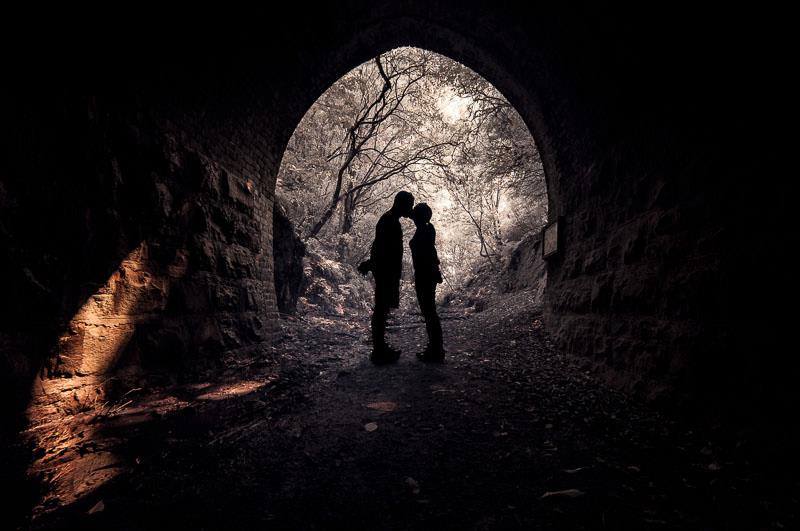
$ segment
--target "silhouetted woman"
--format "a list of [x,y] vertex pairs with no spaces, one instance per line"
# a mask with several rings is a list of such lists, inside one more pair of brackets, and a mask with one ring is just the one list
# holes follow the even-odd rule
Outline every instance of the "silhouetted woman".
[[412,218],[417,228],[414,235],[410,241],[410,245],[415,274],[415,287],[420,309],[425,321],[428,338],[428,345],[424,352],[418,353],[417,357],[424,361],[443,361],[444,353],[441,324],[436,309],[435,295],[436,285],[442,282],[442,278],[438,256],[435,246],[436,230],[430,222],[433,213],[426,203],[419,203],[413,208]]

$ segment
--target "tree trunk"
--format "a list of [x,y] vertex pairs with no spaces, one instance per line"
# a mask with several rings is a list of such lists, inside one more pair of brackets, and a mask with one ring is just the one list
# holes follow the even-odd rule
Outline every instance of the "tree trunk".
[[352,184],[348,185],[348,190],[344,197],[341,230],[341,234],[348,234],[352,230],[354,221],[354,215],[355,203],[352,192]]
[[308,239],[316,236],[333,215],[339,202],[339,198],[338,197],[332,201],[332,202],[323,214],[319,220],[312,228],[308,235],[305,237]]

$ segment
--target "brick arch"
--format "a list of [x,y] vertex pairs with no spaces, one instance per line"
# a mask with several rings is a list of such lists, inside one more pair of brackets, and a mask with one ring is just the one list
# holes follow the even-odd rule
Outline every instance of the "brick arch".
[[[783,387],[787,361],[772,352],[756,360],[745,352],[760,341],[732,309],[734,282],[754,267],[765,268],[769,289],[743,295],[751,307],[774,304],[785,272],[775,262],[761,263],[735,242],[762,234],[736,213],[753,208],[776,250],[787,231],[781,192],[753,200],[748,188],[734,185],[774,164],[775,147],[747,133],[772,130],[766,118],[780,116],[777,102],[753,76],[742,81],[740,62],[752,67],[753,52],[732,35],[705,36],[710,20],[663,13],[657,20],[601,6],[519,5],[444,0],[437,2],[345,2],[313,9],[296,2],[279,16],[266,10],[234,16],[132,20],[132,28],[147,28],[147,37],[118,27],[53,29],[35,57],[14,57],[8,67],[17,82],[3,102],[9,158],[4,159],[1,191],[4,300],[0,331],[7,392],[24,394],[42,365],[58,358],[61,345],[76,349],[80,358],[90,348],[69,325],[87,303],[97,301],[103,326],[126,321],[133,327],[120,366],[175,364],[189,367],[268,346],[276,317],[271,272],[271,215],[274,181],[284,147],[301,116],[323,90],[351,68],[388,48],[409,44],[444,54],[476,70],[505,94],[534,134],[546,168],[551,216],[564,216],[562,253],[548,264],[547,325],[562,351],[583,356],[621,386],[656,397],[725,400],[746,387],[754,396]],[[764,113],[729,113],[742,98],[762,101]],[[153,344],[182,353],[176,360],[145,359]],[[756,329],[772,331],[777,325],[758,315]],[[75,377],[83,371],[58,362],[55,369]]]

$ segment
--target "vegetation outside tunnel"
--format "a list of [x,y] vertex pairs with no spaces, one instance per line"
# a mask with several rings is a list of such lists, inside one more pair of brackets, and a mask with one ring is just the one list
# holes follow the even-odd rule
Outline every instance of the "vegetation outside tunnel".
[[[278,177],[277,198],[304,243],[323,258],[352,268],[367,254],[377,218],[387,209],[396,190],[406,189],[432,206],[445,279],[444,293],[455,292],[482,270],[494,279],[501,273],[518,243],[537,233],[547,218],[547,195],[542,164],[533,139],[519,114],[498,90],[483,78],[459,63],[426,50],[405,47],[391,50],[357,67],[331,86],[306,113],[288,144]],[[412,271],[408,259],[404,270]]]

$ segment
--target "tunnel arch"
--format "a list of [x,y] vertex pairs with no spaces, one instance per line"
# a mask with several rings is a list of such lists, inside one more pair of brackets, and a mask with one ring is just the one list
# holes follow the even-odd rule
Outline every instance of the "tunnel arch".
[[543,163],[549,201],[548,212],[552,212],[558,203],[556,194],[558,169],[555,160],[555,154],[548,140],[546,121],[540,109],[541,105],[535,92],[524,89],[503,64],[473,41],[460,33],[428,19],[414,16],[399,16],[380,19],[361,29],[339,48],[332,52],[321,62],[326,67],[316,75],[311,77],[299,76],[303,81],[295,87],[304,86],[303,90],[292,91],[298,101],[289,117],[289,124],[279,141],[283,153],[296,127],[317,99],[339,79],[358,66],[375,57],[396,48],[413,47],[433,52],[462,64],[480,75],[501,92],[522,117],[532,136]]
[[[266,356],[279,328],[272,272],[272,216],[274,184],[283,151],[297,123],[316,97],[349,69],[386,49],[406,45],[432,50],[465,64],[503,91],[533,133],[546,170],[550,217],[557,216],[564,243],[561,253],[548,262],[545,320],[555,350],[573,357],[617,387],[738,429],[742,420],[779,432],[797,430],[789,421],[800,403],[795,356],[786,353],[796,323],[785,302],[796,298],[793,251],[796,184],[782,163],[790,150],[781,134],[791,98],[786,88],[785,32],[775,31],[762,39],[740,37],[740,28],[775,28],[774,20],[734,9],[705,13],[666,6],[656,13],[619,6],[438,0],[429,2],[349,0],[312,7],[300,2],[236,12],[126,13],[127,24],[64,17],[48,24],[38,12],[22,37],[4,31],[8,83],[3,86],[3,144],[9,156],[0,158],[0,313],[0,402],[14,448],[7,477],[16,483],[10,503],[25,508],[30,501],[22,488],[30,455],[16,430],[41,414],[61,414],[80,392],[101,397],[122,374],[89,374],[101,386],[82,390],[83,368],[69,365],[91,351],[107,361],[114,342],[92,332],[128,327],[123,346],[136,356],[149,352],[153,361],[178,353],[179,365],[160,367],[170,377],[244,356]],[[86,303],[111,310],[72,328],[71,324]],[[139,380],[152,377],[150,365],[141,364]],[[134,281],[142,271],[151,275],[144,284]]]
[[[349,100],[340,91],[347,92],[345,80],[358,76],[357,72],[369,71],[378,57],[385,58],[384,66],[389,73],[387,59],[393,56],[401,61],[421,61],[420,53],[430,62],[423,80],[421,90],[428,94],[440,94],[438,91],[446,88],[464,96],[457,87],[462,85],[451,80],[449,76],[453,76],[457,79],[469,79],[468,85],[475,84],[479,87],[467,92],[474,94],[486,91],[492,99],[497,98],[503,108],[498,114],[504,116],[508,129],[499,128],[501,132],[495,139],[499,145],[517,146],[511,149],[526,161],[521,165],[509,166],[511,158],[498,164],[506,169],[503,175],[492,174],[492,182],[503,188],[503,201],[500,203],[500,193],[498,189],[498,204],[502,205],[491,219],[496,220],[500,229],[494,232],[487,228],[487,222],[475,229],[471,224],[468,217],[462,221],[471,228],[467,231],[471,234],[477,229],[480,240],[471,241],[459,227],[458,215],[453,213],[448,204],[455,200],[444,181],[433,177],[433,195],[428,196],[423,189],[417,190],[416,178],[400,175],[380,185],[391,183],[399,178],[406,179],[406,189],[410,191],[418,198],[421,192],[428,202],[437,200],[434,196],[438,195],[450,198],[441,205],[444,210],[439,210],[437,217],[442,220],[442,212],[449,212],[445,217],[451,221],[446,225],[438,225],[437,237],[442,267],[445,277],[461,279],[470,272],[477,273],[477,264],[469,258],[469,251],[463,257],[466,262],[460,262],[449,255],[446,249],[449,243],[479,246],[481,258],[475,258],[476,262],[483,263],[483,258],[488,258],[493,269],[506,261],[500,257],[502,248],[508,251],[512,249],[515,256],[514,264],[520,260],[524,251],[526,258],[535,258],[535,275],[531,274],[531,279],[520,280],[515,268],[512,273],[500,266],[500,270],[513,276],[514,281],[506,279],[504,282],[516,285],[521,281],[526,287],[536,286],[543,290],[544,283],[532,277],[542,275],[543,261],[538,259],[541,228],[547,221],[547,204],[550,199],[547,189],[547,170],[543,168],[542,158],[538,151],[537,142],[528,125],[502,92],[479,73],[452,58],[429,49],[405,45],[390,48],[348,70],[338,78],[322,92],[304,112],[302,117],[294,129],[282,158],[278,175],[279,183],[276,187],[276,214],[273,220],[273,235],[276,241],[273,249],[275,264],[275,281],[278,306],[281,313],[294,313],[298,311],[296,304],[299,298],[302,304],[307,300],[302,294],[303,268],[309,266],[309,254],[302,258],[303,248],[311,244],[309,237],[316,242],[312,246],[317,249],[311,256],[321,252],[327,258],[347,264],[350,254],[345,248],[355,251],[350,245],[365,246],[370,240],[362,241],[366,238],[364,225],[356,229],[349,223],[346,229],[342,229],[340,235],[348,234],[356,238],[357,244],[349,240],[346,244],[340,239],[335,250],[330,248],[332,235],[330,226],[335,225],[336,216],[342,213],[342,205],[346,203],[344,199],[328,212],[323,208],[331,202],[329,197],[324,198],[306,195],[297,190],[307,187],[314,188],[318,185],[328,187],[329,177],[336,183],[337,167],[327,167],[321,160],[315,164],[304,165],[302,155],[291,153],[293,139],[302,138],[293,144],[303,154],[307,153],[315,160],[320,155],[312,146],[324,146],[330,153],[337,145],[332,145],[311,132],[330,127],[339,127],[339,120],[351,120],[353,116],[344,112],[329,114],[327,120],[314,119],[315,114],[330,105],[338,105]],[[415,115],[418,103],[427,100],[425,96],[409,95],[403,102],[403,109]],[[312,227],[308,224],[310,215],[313,221],[318,221],[324,211],[326,215],[319,227],[327,226],[327,235],[316,233],[317,227],[309,234]],[[455,296],[455,286],[449,281],[439,289],[439,297]],[[472,134],[480,138],[483,143],[496,143],[485,136],[479,127],[475,127]],[[484,255],[484,239],[482,233],[495,235],[485,239],[492,241],[490,254]],[[406,36],[406,28],[392,20],[384,23]],[[517,178],[512,175],[526,175],[523,187],[509,184]],[[464,115],[452,119],[460,124],[457,128],[469,126]],[[380,133],[374,136],[379,145],[388,145]],[[355,218],[370,214],[368,210],[357,208],[353,210],[360,213]],[[354,176],[342,178],[343,191]],[[279,235],[295,245],[278,243]],[[423,118],[423,123],[438,123],[432,117]],[[515,247],[523,239],[527,242],[521,250]],[[311,296],[316,300],[325,301],[325,297],[318,294]],[[323,291],[337,291],[337,286],[330,286]],[[444,78],[438,73],[442,68],[448,73]],[[394,143],[395,153],[402,153],[403,149],[397,150],[398,143]],[[308,285],[312,280],[306,275],[304,286]],[[413,20],[407,23],[415,27],[420,26]],[[320,269],[320,265],[315,262],[311,269]],[[320,270],[316,276],[324,277],[325,273]],[[457,142],[469,142],[461,137]],[[474,254],[479,255],[478,247],[475,247]],[[287,180],[295,184],[287,187]],[[283,279],[282,275],[286,275],[291,281]],[[346,128],[342,128],[340,133],[344,134]],[[281,186],[281,175],[285,184]],[[379,46],[384,42],[380,41],[375,45]],[[468,168],[461,168],[469,174]],[[344,299],[356,304],[345,296]],[[364,304],[364,300],[359,300],[359,304]],[[331,96],[335,91],[338,96]],[[377,34],[384,33],[378,29]],[[418,84],[415,90],[420,91]],[[422,174],[430,174],[424,170]],[[472,222],[478,224],[473,217]],[[527,199],[520,200],[524,195]],[[467,96],[467,101],[473,101]],[[484,158],[484,164],[489,162]],[[290,172],[287,167],[293,168]],[[368,230],[373,230],[371,225]],[[436,174],[435,168],[432,173]],[[473,214],[477,217],[474,209]]]
[[[169,327],[186,353],[242,352],[268,344],[277,319],[271,279],[272,193],[281,157],[292,131],[315,98],[346,71],[382,51],[405,44],[431,50],[463,63],[494,84],[520,113],[535,139],[546,170],[550,217],[564,216],[562,253],[549,262],[546,321],[559,349],[583,357],[622,387],[648,395],[692,402],[708,396],[722,409],[740,386],[764,396],[785,371],[787,361],[775,353],[754,362],[744,347],[761,348],[758,338],[731,309],[735,280],[762,264],[735,243],[735,235],[761,235],[736,213],[751,206],[746,187],[735,187],[774,162],[775,146],[761,145],[766,158],[757,161],[750,131],[763,129],[768,119],[729,111],[733,104],[764,92],[757,78],[741,83],[741,61],[753,61],[746,43],[724,34],[713,42],[731,45],[728,51],[709,45],[706,29],[720,24],[699,18],[687,22],[679,9],[655,18],[607,6],[506,5],[446,0],[424,3],[379,1],[320,6],[290,5],[280,19],[266,8],[230,17],[202,16],[188,24],[168,19],[138,21],[153,34],[145,43],[133,32],[114,27],[51,32],[60,47],[43,38],[34,58],[15,58],[9,67],[20,81],[7,101],[10,153],[1,190],[8,295],[1,332],[12,388],[27,387],[57,342],[57,334],[141,240],[152,244],[154,264],[171,283],[169,264],[180,246],[189,258],[189,272],[176,283],[183,295],[147,314],[150,339]],[[759,206],[777,249],[786,230],[780,212],[771,211],[764,191]],[[769,264],[776,294],[785,272]],[[99,42],[109,43],[94,56],[78,52]],[[47,97],[56,79],[67,80],[57,97]],[[770,303],[770,295],[751,293],[748,303]],[[758,330],[775,330],[775,324],[759,316]],[[751,368],[765,377],[750,383]],[[224,37],[202,43],[199,34]],[[676,27],[684,30],[680,42],[672,38]],[[168,202],[181,208],[160,210]]]

